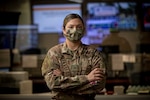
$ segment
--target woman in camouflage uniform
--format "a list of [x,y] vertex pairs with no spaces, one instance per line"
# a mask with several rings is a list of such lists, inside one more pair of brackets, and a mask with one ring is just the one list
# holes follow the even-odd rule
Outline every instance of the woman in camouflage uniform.
[[81,38],[82,38],[85,32],[85,28],[83,20],[79,15],[75,14],[70,14],[65,17],[63,25],[63,33],[66,39],[64,43],[60,44],[57,45],[49,49],[43,62],[41,70],[47,85],[54,95],[52,98],[54,100],[95,100],[95,95],[101,91],[105,86],[105,82],[106,78],[105,73],[105,65],[103,57],[101,53],[88,45],[86,45],[81,42]]

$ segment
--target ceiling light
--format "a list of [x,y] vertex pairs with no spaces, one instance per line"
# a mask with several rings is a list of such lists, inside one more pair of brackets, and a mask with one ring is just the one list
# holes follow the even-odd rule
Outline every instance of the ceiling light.
[[78,3],[83,3],[83,0],[68,0],[70,1]]

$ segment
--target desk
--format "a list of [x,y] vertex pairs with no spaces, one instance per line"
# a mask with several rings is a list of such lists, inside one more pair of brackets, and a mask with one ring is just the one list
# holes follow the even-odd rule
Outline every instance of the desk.
[[125,91],[127,89],[130,84],[130,82],[128,78],[108,78],[106,81],[106,86],[105,86],[107,91],[113,91],[114,86],[119,85],[121,85],[125,87]]
[[[51,96],[48,92],[48,94],[30,94],[32,95],[24,94],[25,95],[21,94],[23,95],[16,94],[10,95],[12,94],[6,95],[8,94],[2,94],[4,95],[0,94],[0,100],[51,100]],[[150,100],[150,95],[96,95],[95,99],[98,100]]]
[[47,86],[45,81],[43,81],[45,80],[41,78],[37,78],[33,79],[35,78],[29,78],[32,80],[33,84],[33,93],[37,93],[50,92],[50,90]]

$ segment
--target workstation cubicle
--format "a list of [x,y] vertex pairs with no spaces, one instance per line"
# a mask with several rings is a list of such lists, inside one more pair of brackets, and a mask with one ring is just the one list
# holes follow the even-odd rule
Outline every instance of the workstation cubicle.
[[[10,3],[5,2],[1,2],[1,10],[4,10],[5,14],[0,11],[0,14],[5,16],[0,16],[2,27],[0,27],[1,42],[0,47],[0,74],[2,78],[0,76],[0,86],[4,91],[0,90],[0,99],[5,100],[13,99],[16,100],[36,99],[37,100],[43,99],[44,100],[50,100],[50,91],[45,82],[41,74],[41,66],[46,53],[50,47],[55,45],[64,41],[64,38],[61,31],[61,24],[59,24],[62,19],[63,14],[60,9],[66,6],[60,4],[66,4],[71,9],[67,10],[70,12],[75,11],[80,14],[83,18],[87,27],[86,30],[86,34],[82,41],[95,47],[99,50],[103,52],[106,58],[107,64],[107,73],[106,85],[104,93],[99,94],[96,96],[96,100],[125,99],[143,99],[148,100],[150,92],[150,87],[149,89],[150,81],[150,45],[149,36],[150,38],[149,29],[149,23],[143,23],[145,13],[144,10],[150,7],[148,2],[145,0],[139,2],[135,2],[134,0],[123,0],[119,1],[111,0],[104,1],[94,0],[92,1],[88,0],[84,0],[83,3],[75,3],[67,0],[63,2],[59,0],[54,1],[46,0],[18,0],[15,2],[11,0],[6,0]],[[116,34],[111,34],[110,30],[116,23],[111,22],[115,20],[121,25],[117,36],[122,38],[116,39]],[[27,81],[28,81],[30,85],[27,85],[30,87],[29,91],[19,92],[22,91],[22,84]],[[130,48],[123,45],[117,40],[121,40],[124,38],[130,43]],[[52,9],[59,9],[52,15],[56,17],[49,16],[54,10],[49,9],[43,9],[45,3],[49,5],[45,7],[52,7]],[[48,24],[43,24],[45,19],[47,23],[51,18],[58,19],[56,24],[46,23]],[[127,19],[121,14],[127,13],[128,16],[130,11],[132,8],[133,12]],[[125,1],[124,5],[129,6],[129,9],[123,7],[118,3],[122,1]],[[17,82],[14,80],[19,76],[21,77],[21,75],[25,75],[26,78],[21,78]],[[109,36],[110,42],[105,41],[105,43],[102,41]],[[114,8],[118,5],[114,11],[107,9],[108,8]],[[10,81],[12,82],[12,85],[4,83]],[[138,8],[141,13],[137,13],[136,11]],[[50,13],[42,13],[46,10]],[[14,74],[16,78],[11,79]],[[40,25],[40,29],[36,23],[36,22]],[[7,24],[16,24],[14,25],[5,25]],[[27,86],[24,84],[23,89]],[[17,9],[16,5],[20,5]],[[103,10],[96,10],[96,9],[105,9]],[[15,11],[19,11],[19,13],[15,13]],[[38,14],[41,16],[39,20]],[[94,13],[93,10],[94,6],[95,11]],[[72,9],[72,5],[75,9]],[[116,11],[120,11],[117,13],[116,15]],[[118,14],[122,15],[118,17]],[[16,17],[12,16],[16,14]],[[123,20],[117,20],[123,18]],[[127,51],[128,48],[131,51]],[[112,5],[111,7],[107,5]],[[48,30],[52,28],[55,29]],[[17,86],[14,84],[16,82]],[[133,1],[133,3],[129,2]],[[62,12],[68,13],[64,11]]]

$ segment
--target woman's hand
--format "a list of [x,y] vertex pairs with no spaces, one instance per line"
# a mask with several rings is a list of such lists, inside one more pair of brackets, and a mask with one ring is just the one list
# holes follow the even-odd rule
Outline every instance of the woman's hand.
[[104,78],[105,74],[103,71],[104,70],[100,68],[96,68],[90,72],[87,76],[87,80],[88,78],[89,82],[94,81],[100,81]]
[[54,71],[53,69],[53,75],[58,76],[62,75],[62,73],[59,69],[55,69]]

